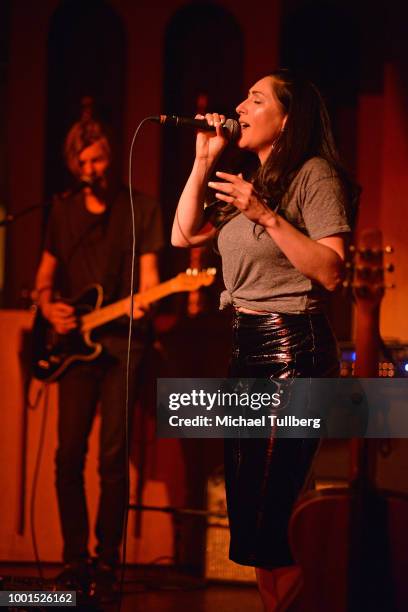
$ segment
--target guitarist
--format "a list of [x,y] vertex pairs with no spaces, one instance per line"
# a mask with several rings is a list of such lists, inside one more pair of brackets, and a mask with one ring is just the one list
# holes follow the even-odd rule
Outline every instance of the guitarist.
[[[59,382],[58,448],[56,455],[56,487],[64,546],[63,551],[64,568],[58,582],[85,588],[90,581],[89,528],[83,475],[88,441],[98,402],[100,403],[101,427],[99,455],[100,495],[95,532],[97,539],[96,591],[102,600],[113,597],[126,501],[126,478],[125,415],[128,318],[104,327],[98,337],[105,349],[95,361],[77,363],[71,366]],[[67,334],[78,325],[73,307],[61,300],[60,296],[73,298],[94,282],[103,286],[105,301],[115,301],[130,294],[132,239],[130,207],[128,191],[114,183],[111,170],[111,146],[105,127],[88,116],[72,126],[66,138],[64,148],[65,161],[77,184],[71,192],[55,199],[48,225],[45,244],[36,278],[36,287],[40,311],[59,334]],[[159,206],[146,196],[136,193],[133,197],[136,229],[135,292],[148,289],[159,283],[157,254],[163,243]],[[134,403],[137,380],[149,336],[149,324],[144,312],[135,307],[134,316],[136,320],[132,348],[129,408]]]

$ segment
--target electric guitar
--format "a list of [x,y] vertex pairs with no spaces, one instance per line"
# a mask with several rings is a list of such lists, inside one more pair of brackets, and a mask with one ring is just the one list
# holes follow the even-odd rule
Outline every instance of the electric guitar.
[[[58,334],[50,323],[42,314],[40,308],[37,309],[33,330],[33,361],[32,368],[33,376],[41,381],[49,383],[56,381],[71,364],[77,361],[91,361],[97,358],[102,352],[102,345],[92,340],[91,334],[93,330],[114,320],[124,315],[128,315],[131,307],[131,296],[127,297],[109,305],[103,306],[103,288],[99,285],[91,285],[79,296],[72,300],[63,300],[74,307],[78,323],[77,328],[66,334]],[[194,291],[203,286],[210,286],[214,281],[216,268],[210,268],[203,271],[189,269],[173,278],[147,290],[133,295],[133,304],[143,307],[147,306],[173,293]]]

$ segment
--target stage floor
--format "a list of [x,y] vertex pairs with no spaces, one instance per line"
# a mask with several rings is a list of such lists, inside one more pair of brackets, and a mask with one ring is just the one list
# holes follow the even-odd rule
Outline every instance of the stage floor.
[[[124,584],[124,592],[121,607],[121,612],[191,612],[262,612],[262,605],[256,588],[252,586],[218,583],[206,583],[202,580],[177,572],[171,567],[157,566],[133,566],[126,569]],[[21,578],[21,582],[31,577],[38,578],[38,570],[34,564],[14,564],[0,563],[0,574],[5,580],[5,589],[9,589],[9,577],[13,578],[13,585]],[[45,579],[52,578],[61,570],[61,566],[54,564],[44,564],[43,571]],[[118,610],[118,603],[114,604],[105,604],[97,609],[111,612]],[[13,586],[13,590],[25,587]],[[30,590],[36,587],[26,586]]]

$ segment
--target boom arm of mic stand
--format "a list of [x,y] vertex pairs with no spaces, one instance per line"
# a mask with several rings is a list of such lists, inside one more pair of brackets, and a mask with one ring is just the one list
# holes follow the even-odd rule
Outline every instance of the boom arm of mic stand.
[[52,199],[47,201],[42,202],[28,207],[18,212],[13,214],[14,213],[7,214],[4,218],[0,220],[0,227],[9,225],[10,224],[29,213],[38,209],[42,209],[51,207],[53,203]]

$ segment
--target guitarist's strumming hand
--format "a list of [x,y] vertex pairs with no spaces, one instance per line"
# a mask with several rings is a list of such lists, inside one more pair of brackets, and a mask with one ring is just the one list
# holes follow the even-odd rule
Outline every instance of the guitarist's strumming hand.
[[61,334],[65,334],[71,331],[77,327],[77,321],[74,312],[74,307],[63,302],[48,302],[41,305],[41,310],[43,315],[53,326],[57,333]]

